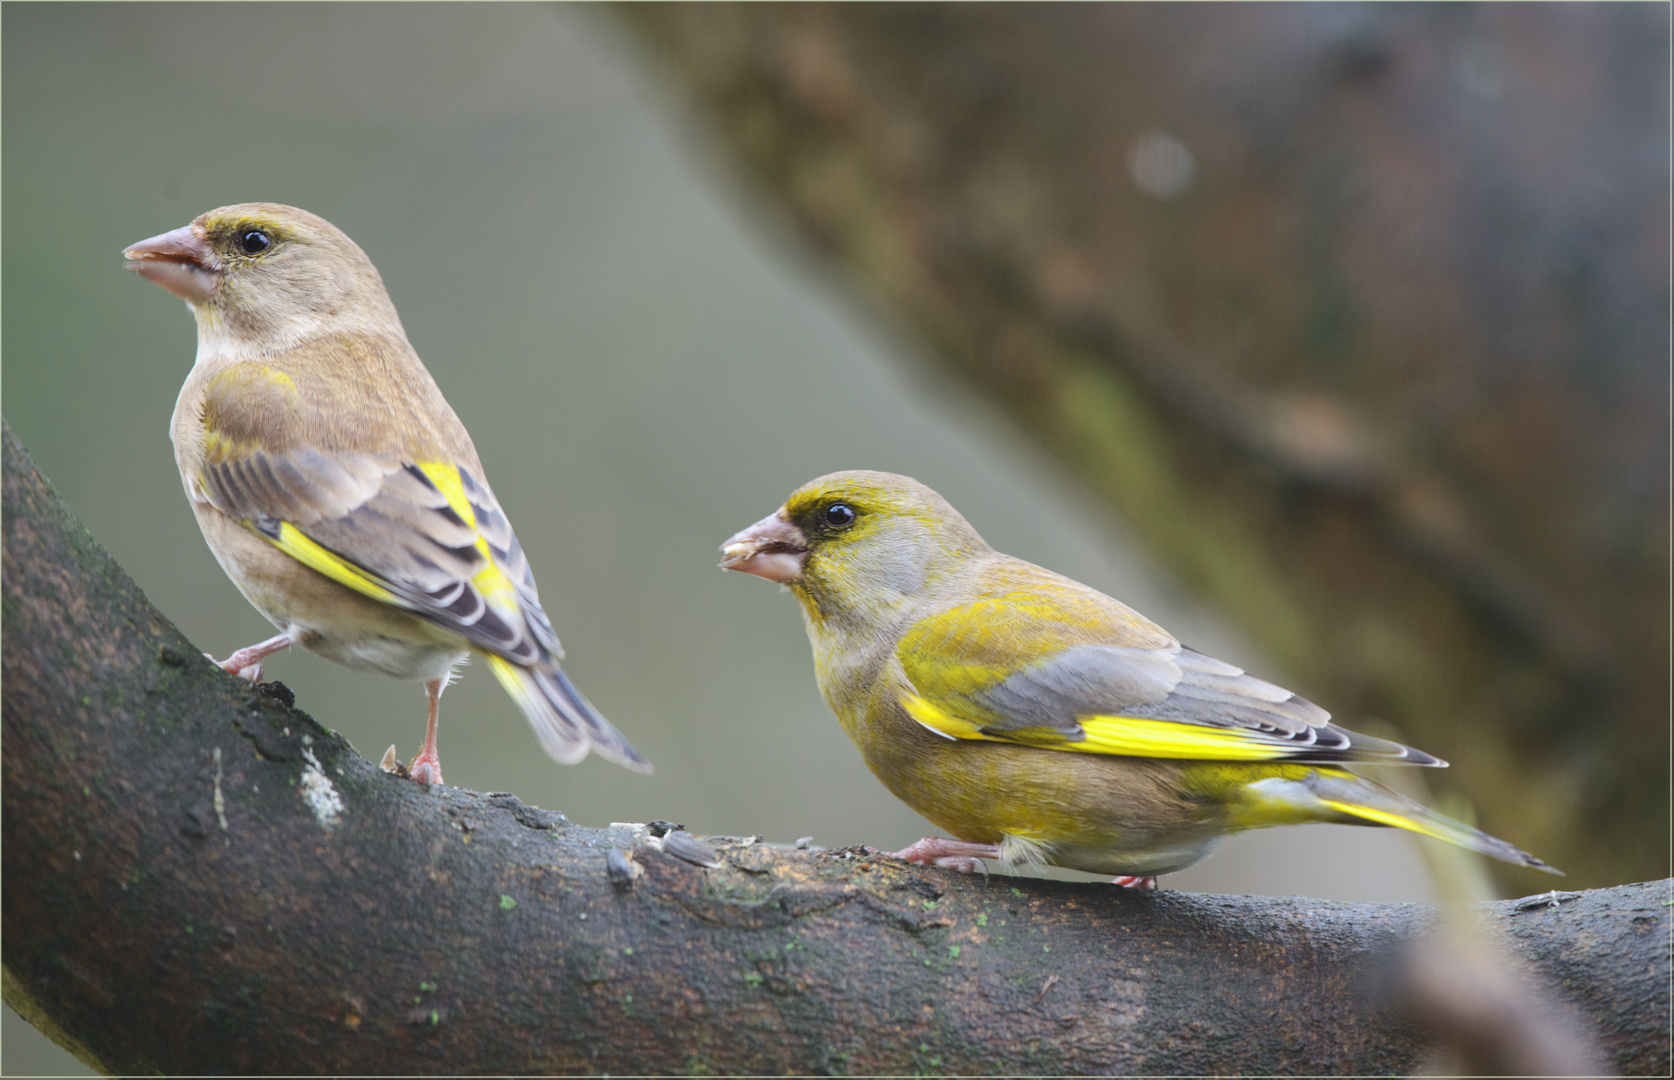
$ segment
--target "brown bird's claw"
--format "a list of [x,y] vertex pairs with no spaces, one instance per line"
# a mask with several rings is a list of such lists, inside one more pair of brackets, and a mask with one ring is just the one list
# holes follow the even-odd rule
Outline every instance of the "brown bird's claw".
[[439,757],[432,748],[420,753],[405,767],[410,778],[418,782],[426,784],[441,785],[443,781],[439,763]]
[[1113,884],[1132,889],[1150,891],[1155,891],[1159,888],[1156,876],[1118,876],[1113,879]]
[[224,661],[217,661],[210,653],[203,654],[228,673],[244,678],[253,683],[261,682],[263,672],[263,659],[290,646],[291,641],[289,635],[281,634],[260,643],[237,650]]
[[252,683],[260,683],[264,670],[263,665],[260,661],[241,667],[229,666],[240,656],[236,653],[226,661],[219,661],[209,652],[202,655],[230,674],[241,677]]

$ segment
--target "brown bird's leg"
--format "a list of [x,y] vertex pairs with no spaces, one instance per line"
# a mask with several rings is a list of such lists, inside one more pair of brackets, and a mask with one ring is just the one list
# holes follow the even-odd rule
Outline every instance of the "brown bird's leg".
[[427,733],[423,749],[409,764],[408,769],[411,778],[422,783],[439,785],[443,783],[436,743],[439,708],[439,701],[445,680],[436,678],[425,683],[428,699]]
[[979,870],[986,874],[986,865],[980,860],[988,858],[1000,859],[999,845],[976,843],[937,837],[926,837],[898,852],[890,853],[892,857],[924,865],[951,869],[968,874]]
[[1158,890],[1158,885],[1156,876],[1118,876],[1113,879],[1113,884],[1124,887],[1141,890]]
[[224,661],[215,661],[211,654],[205,653],[206,657],[217,663],[225,671],[242,677],[252,682],[259,682],[263,673],[262,659],[287,647],[293,642],[288,634],[281,634],[254,645],[237,650]]

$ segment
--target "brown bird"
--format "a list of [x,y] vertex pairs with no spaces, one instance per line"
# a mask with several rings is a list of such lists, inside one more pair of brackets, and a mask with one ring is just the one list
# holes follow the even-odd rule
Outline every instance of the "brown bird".
[[219,662],[229,672],[259,680],[264,657],[294,644],[350,668],[424,681],[429,703],[425,743],[408,770],[420,782],[442,783],[436,740],[439,699],[456,666],[473,653],[481,656],[527,716],[548,755],[569,765],[593,751],[632,770],[650,772],[650,763],[584,699],[559,666],[560,643],[541,605],[527,560],[487,481],[471,439],[410,344],[377,270],[362,250],[331,223],[295,207],[255,202],[212,210],[183,227],[127,247],[128,267],[186,300],[198,326],[198,352],[173,412],[172,436],[183,485],[206,541],[229,578],[280,633]]

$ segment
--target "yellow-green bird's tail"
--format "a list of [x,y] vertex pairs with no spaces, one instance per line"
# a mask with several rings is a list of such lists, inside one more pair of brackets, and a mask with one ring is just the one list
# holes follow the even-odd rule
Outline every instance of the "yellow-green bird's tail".
[[488,655],[488,663],[499,681],[525,713],[547,753],[562,764],[575,764],[591,750],[608,760],[638,772],[651,773],[652,765],[587,700],[553,661],[532,668],[522,666],[495,655]]
[[1244,783],[1229,808],[1232,828],[1239,829],[1306,822],[1322,822],[1391,826],[1442,840],[1499,860],[1554,874],[1563,873],[1540,859],[1500,839],[1438,813],[1386,787],[1344,770],[1293,765],[1274,766],[1263,778]]

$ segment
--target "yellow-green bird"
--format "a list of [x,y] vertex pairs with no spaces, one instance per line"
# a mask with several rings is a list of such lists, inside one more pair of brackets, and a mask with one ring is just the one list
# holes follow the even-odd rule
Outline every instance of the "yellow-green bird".
[[1202,860],[1229,833],[1272,825],[1323,822],[1401,827],[1526,867],[1557,873],[1537,858],[1346,770],[1345,762],[1446,764],[1417,750],[1336,727],[1323,709],[1277,686],[1187,647],[1143,615],[1088,586],[995,550],[937,493],[907,476],[854,470],[826,475],[798,489],[778,511],[726,541],[722,566],[786,584],[801,604],[823,696],[875,775],[899,798],[957,839],[928,837],[895,854],[902,859],[972,872],[987,858],[1009,865],[1052,865],[1115,876],[1119,884],[1154,889],[1156,877]]
[[123,251],[130,268],[187,301],[198,327],[198,351],[175,408],[171,434],[185,491],[210,549],[239,590],[281,632],[220,662],[224,670],[259,680],[262,658],[294,644],[350,668],[423,681],[429,698],[426,742],[408,770],[420,782],[442,783],[436,739],[439,698],[458,662],[479,654],[526,714],[546,752],[561,763],[576,763],[590,750],[634,770],[649,771],[648,761],[585,700],[559,667],[560,643],[541,606],[528,562],[489,485],[471,439],[409,342],[377,271],[360,247],[325,219],[291,206],[254,203],[222,207]]

